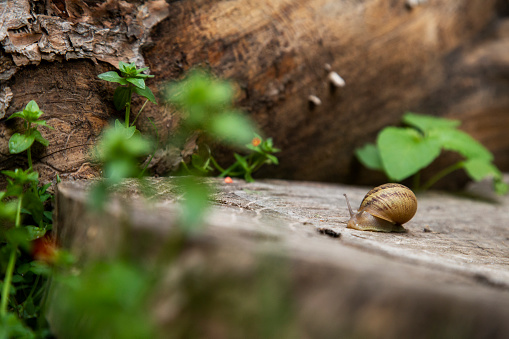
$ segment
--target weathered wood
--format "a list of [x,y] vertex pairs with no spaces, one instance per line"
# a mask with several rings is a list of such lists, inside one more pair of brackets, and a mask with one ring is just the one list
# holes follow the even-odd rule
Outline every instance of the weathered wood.
[[[505,338],[509,333],[509,304],[508,243],[508,198],[498,198],[497,203],[431,192],[418,196],[419,208],[415,218],[405,225],[409,232],[405,234],[365,232],[345,228],[348,214],[342,193],[346,193],[357,205],[369,188],[271,180],[247,184],[240,180],[231,185],[212,179],[217,185],[213,208],[207,213],[206,227],[186,240],[179,253],[165,269],[165,279],[152,309],[160,324],[171,333],[181,330],[191,313],[192,328],[204,329],[200,336],[218,338],[237,332],[240,337],[258,338],[257,331],[237,319],[258,319],[256,329],[267,324],[257,318],[251,318],[254,305],[261,307],[263,298],[252,289],[253,279],[263,279],[265,286],[278,286],[278,291],[286,295],[287,317],[281,324],[282,331],[278,337],[301,338],[364,337],[403,338],[457,337],[468,338]],[[87,212],[84,205],[88,182],[60,183],[57,198],[57,223],[55,231],[62,245],[84,261],[94,258],[115,257],[121,252],[148,265],[179,236],[175,231],[181,189],[170,179],[154,180],[158,189],[156,205],[146,204],[138,198],[139,186],[128,183],[121,189],[127,200],[112,201],[105,216]],[[182,287],[188,277],[202,282],[198,299],[193,299],[193,291]],[[265,263],[273,267],[260,276],[257,269]],[[209,307],[192,307],[193,300],[201,305],[205,302]],[[53,314],[53,324],[58,329],[58,314]],[[267,308],[265,312],[269,314],[275,309]],[[182,307],[181,299],[189,302]]]
[[[377,132],[384,126],[398,123],[403,111],[408,110],[461,119],[465,130],[485,144],[495,153],[497,166],[509,169],[509,140],[504,137],[509,121],[505,112],[509,109],[507,71],[507,22],[500,17],[508,12],[502,1],[488,0],[428,1],[410,9],[404,0],[388,2],[378,1],[287,0],[185,1],[24,1],[0,3],[3,22],[0,26],[0,39],[4,48],[0,53],[1,78],[0,107],[4,106],[8,115],[22,108],[29,99],[36,99],[48,116],[70,127],[64,139],[61,128],[47,134],[53,148],[42,155],[53,153],[51,158],[46,157],[40,165],[48,170],[43,177],[47,179],[56,173],[80,178],[80,166],[88,161],[84,146],[67,151],[68,146],[95,142],[98,128],[115,116],[111,103],[113,87],[96,80],[95,75],[116,65],[120,59],[148,65],[156,78],[148,83],[156,92],[159,85],[182,76],[186,70],[199,65],[208,67],[217,75],[235,80],[239,85],[238,105],[247,110],[268,136],[272,136],[282,149],[280,167],[265,170],[265,176],[335,181],[372,181],[372,174],[360,170],[352,155],[354,148],[374,140]],[[148,133],[151,128],[144,117],[154,117],[164,137],[179,125],[172,111],[149,105],[139,127]],[[17,162],[7,152],[7,140],[14,131],[13,126],[0,122],[0,154],[4,169]],[[346,80],[346,86],[332,90],[328,78],[331,69]],[[156,167],[163,173],[179,161],[178,151],[174,161],[163,160]],[[322,105],[310,107],[308,99],[311,94],[320,99]],[[73,124],[74,121],[86,121],[91,115],[96,117],[92,123]],[[84,94],[70,99],[68,94],[80,92]],[[58,75],[42,77],[45,72]]]

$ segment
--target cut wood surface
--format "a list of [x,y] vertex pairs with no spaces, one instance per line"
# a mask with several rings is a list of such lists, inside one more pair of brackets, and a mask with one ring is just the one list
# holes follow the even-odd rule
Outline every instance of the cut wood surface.
[[[406,226],[408,233],[378,233],[346,229],[348,214],[343,194],[347,193],[353,204],[358,205],[369,188],[274,180],[260,181],[250,184],[237,179],[231,185],[212,179],[208,183],[216,183],[213,206],[207,213],[205,228],[189,237],[177,260],[166,268],[170,277],[183,276],[185,272],[201,272],[201,280],[212,284],[205,287],[207,298],[213,311],[225,306],[225,300],[217,296],[222,285],[213,279],[227,277],[241,290],[246,287],[256,269],[258,259],[278,260],[277,272],[288,272],[285,282],[272,278],[286,291],[290,291],[295,320],[287,337],[318,338],[339,337],[428,338],[432,337],[503,338],[509,336],[509,244],[509,197],[498,198],[485,194],[481,185],[461,197],[435,192],[418,194],[419,207],[416,215]],[[131,181],[119,187],[121,200],[113,199],[102,217],[86,211],[84,203],[90,182],[62,182],[58,188],[55,232],[61,244],[84,262],[94,258],[117,257],[119,253],[144,260],[147,266],[170,243],[175,234],[182,190],[172,178],[153,180],[157,187],[152,205],[139,198],[140,186]],[[171,330],[186,313],[179,314],[174,303],[182,298],[170,298],[169,286],[163,287],[155,306],[161,326]],[[203,336],[216,338],[209,321],[220,323],[219,328],[234,326],[232,319],[223,319],[212,311],[192,320],[212,331]],[[250,310],[244,307],[252,290],[245,290],[241,299],[226,305],[236,313]],[[58,315],[53,316],[53,325],[58,329]]]
[[[0,115],[7,116],[22,109],[30,99],[36,100],[55,130],[42,132],[50,141],[50,148],[38,150],[34,158],[44,181],[52,180],[57,173],[64,178],[90,177],[98,173],[90,164],[89,151],[104,126],[112,119],[123,115],[114,111],[112,101],[113,87],[96,78],[97,74],[115,68],[120,60],[149,66],[155,77],[147,83],[156,93],[165,82],[181,78],[190,68],[198,66],[209,68],[215,75],[235,80],[238,85],[238,106],[246,110],[281,149],[281,166],[265,170],[264,176],[312,180],[369,182],[382,178],[362,170],[353,157],[354,148],[375,140],[378,131],[385,126],[397,124],[406,110],[460,119],[464,122],[463,128],[494,152],[497,165],[509,170],[509,139],[504,137],[509,125],[508,70],[507,2],[492,0],[425,1],[419,6],[409,8],[404,1],[269,0],[257,1],[246,0],[224,1],[207,0],[163,1],[32,1],[0,2],[0,39],[3,47],[0,52]],[[145,117],[154,118],[164,139],[179,126],[174,111],[169,107],[148,105],[138,127],[147,134],[152,130]],[[2,120],[0,124],[0,152],[1,170],[23,165],[23,157],[8,154],[7,141],[20,125]],[[177,150],[167,159],[160,157],[154,168],[160,173],[171,170],[183,155]],[[327,78],[330,71],[336,72],[346,81],[346,86],[334,89]],[[182,154],[188,154],[194,150],[196,144],[188,143]],[[319,98],[320,105],[310,105],[309,95]],[[218,150],[226,160],[231,151]],[[143,103],[137,101],[134,109]]]

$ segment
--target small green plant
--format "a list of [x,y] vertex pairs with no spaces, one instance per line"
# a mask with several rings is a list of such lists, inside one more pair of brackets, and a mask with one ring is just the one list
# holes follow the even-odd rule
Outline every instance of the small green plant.
[[43,113],[39,108],[36,102],[32,100],[28,103],[23,111],[12,114],[9,119],[17,117],[24,120],[24,133],[14,133],[9,142],[9,151],[14,154],[27,151],[28,170],[1,171],[6,178],[7,184],[6,190],[0,193],[0,222],[3,226],[0,230],[0,261],[5,272],[1,286],[0,317],[0,338],[12,338],[16,337],[31,338],[37,334],[32,329],[38,329],[37,335],[41,338],[46,331],[44,321],[38,318],[42,312],[47,273],[40,270],[40,265],[32,258],[31,251],[33,242],[42,237],[52,228],[52,212],[46,209],[46,202],[53,197],[47,190],[51,184],[39,186],[38,173],[33,170],[31,152],[31,146],[36,141],[46,146],[50,143],[42,137],[36,127],[43,126],[50,128],[44,120],[38,120]]
[[96,148],[96,161],[102,165],[104,179],[95,185],[90,196],[90,204],[97,210],[101,209],[107,197],[107,191],[110,186],[118,183],[125,178],[133,178],[141,177],[145,169],[141,169],[139,165],[142,159],[149,153],[153,146],[149,140],[143,137],[139,131],[133,126],[126,127],[116,119],[114,126],[109,127],[103,131],[102,136]]
[[211,175],[215,170],[219,171],[218,177],[224,177],[228,176],[235,177],[242,177],[248,182],[254,182],[252,174],[258,170],[264,165],[278,165],[278,158],[272,154],[279,152],[279,150],[273,146],[272,138],[264,139],[256,133],[251,142],[245,145],[245,150],[248,155],[242,155],[234,153],[235,162],[226,169],[219,165],[215,158],[211,154],[210,148],[206,147],[207,154],[193,154],[191,158],[191,169],[182,161],[182,165],[187,173],[198,175]]
[[12,154],[17,154],[26,150],[27,152],[28,165],[31,170],[32,167],[31,147],[35,140],[45,146],[49,146],[49,142],[40,133],[37,128],[39,126],[43,126],[52,129],[54,128],[48,125],[45,120],[39,120],[39,119],[43,113],[39,108],[36,102],[33,100],[28,103],[23,111],[13,113],[7,120],[14,118],[20,118],[24,120],[24,133],[16,133],[12,135],[9,141],[9,152]]
[[129,63],[119,62],[120,75],[115,71],[109,71],[98,75],[99,78],[106,81],[117,83],[119,84],[114,93],[113,101],[117,110],[123,110],[125,107],[125,126],[127,129],[130,125],[130,115],[132,94],[135,93],[147,99],[131,125],[134,123],[148,101],[150,101],[157,104],[155,97],[150,88],[145,85],[145,79],[153,77],[153,75],[143,74],[144,71],[148,70],[148,67],[140,69],[137,69],[135,63]]
[[182,161],[182,166],[187,174],[209,175],[218,169],[220,177],[229,176],[244,177],[246,181],[250,182],[254,181],[252,174],[265,164],[278,164],[278,159],[273,154],[280,151],[274,147],[271,137],[265,140],[254,132],[254,123],[241,112],[232,108],[234,89],[230,82],[213,78],[211,75],[199,70],[194,70],[189,76],[180,82],[171,84],[167,90],[169,102],[178,108],[183,116],[183,130],[188,132],[198,130],[205,132],[208,136],[215,140],[224,142],[235,147],[243,147],[248,154],[244,156],[234,152],[235,161],[231,166],[225,169],[219,165],[212,155],[209,147],[205,146],[206,153],[191,155],[191,169]]
[[213,139],[234,146],[241,146],[249,142],[252,138],[254,130],[254,123],[242,112],[232,107],[234,92],[232,84],[228,81],[216,79],[211,75],[201,70],[192,70],[187,77],[180,81],[171,83],[166,90],[167,101],[178,109],[182,117],[180,132],[184,138],[194,131],[201,131]]
[[[368,144],[356,150],[356,155],[362,164],[371,169],[382,171],[392,180],[400,181],[418,173],[434,161],[440,154],[442,150],[454,151],[462,155],[464,159],[440,171],[419,188],[426,190],[447,174],[459,169],[464,169],[471,179],[478,181],[489,177],[493,178],[494,190],[499,194],[505,194],[508,190],[508,185],[502,181],[502,174],[493,163],[493,155],[487,149],[465,132],[456,129],[460,125],[460,121],[410,113],[406,113],[403,117],[403,122],[410,127],[386,127],[379,133],[376,144]],[[417,179],[416,186],[420,185]]]

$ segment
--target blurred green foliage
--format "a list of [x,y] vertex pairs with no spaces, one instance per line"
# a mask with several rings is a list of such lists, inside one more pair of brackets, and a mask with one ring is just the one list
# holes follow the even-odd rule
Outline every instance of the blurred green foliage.
[[442,150],[454,151],[459,153],[464,159],[439,172],[420,188],[427,189],[447,174],[458,169],[464,169],[471,179],[478,181],[488,178],[493,178],[494,190],[499,194],[507,193],[509,186],[502,179],[502,174],[493,163],[493,155],[487,149],[465,132],[456,129],[460,125],[460,121],[410,113],[406,113],[403,117],[403,123],[410,127],[386,127],[379,133],[376,144],[368,144],[356,150],[356,155],[360,162],[370,169],[382,171],[392,180],[400,181],[414,175],[434,161],[440,154]]
[[14,133],[9,141],[9,151],[14,154],[27,151],[28,169],[24,170],[17,168],[12,171],[2,171],[7,183],[6,190],[0,193],[0,265],[4,273],[1,285],[0,316],[0,338],[43,338],[49,335],[44,319],[39,316],[43,313],[46,282],[47,282],[48,270],[41,270],[41,265],[34,258],[34,244],[45,236],[52,228],[52,213],[48,208],[48,203],[52,199],[52,195],[46,191],[51,184],[39,185],[39,174],[32,169],[31,148],[35,140],[45,146],[49,144],[47,140],[43,138],[37,129],[38,125],[51,128],[45,121],[39,119],[43,113],[39,108],[36,102],[32,100],[28,103],[23,111],[12,114],[8,119],[15,118],[20,118],[24,120],[24,133]]
[[88,262],[79,272],[70,271],[56,275],[50,299],[53,306],[52,312],[58,316],[54,321],[58,330],[57,335],[62,338],[92,338],[103,339],[118,338],[122,339],[157,338],[152,321],[151,314],[147,312],[150,292],[153,283],[151,275],[132,263],[119,260],[109,262],[97,261]]
[[274,147],[272,138],[264,139],[256,133],[255,125],[244,113],[232,108],[234,97],[234,87],[230,82],[216,79],[209,74],[201,70],[193,70],[186,78],[179,82],[175,82],[169,85],[166,90],[168,101],[176,107],[182,114],[182,131],[186,135],[191,131],[199,130],[205,133],[214,140],[242,149],[247,155],[234,154],[235,162],[225,170],[212,155],[208,146],[204,146],[204,151],[192,155],[190,166],[182,161],[183,173],[195,175],[212,175],[216,169],[221,177],[229,176],[242,177],[249,182],[254,182],[252,174],[265,164],[278,165],[278,160],[274,153],[281,151]]
[[[52,320],[59,336],[66,338],[148,338],[165,337],[156,331],[154,313],[150,312],[151,292],[160,281],[161,265],[149,270],[138,262],[119,257],[110,261],[95,260],[77,263],[69,253],[57,247],[48,234],[52,227],[52,213],[48,209],[48,203],[54,197],[48,192],[49,184],[40,187],[37,173],[32,168],[30,148],[35,140],[47,147],[48,143],[37,130],[37,126],[49,127],[44,120],[39,120],[42,113],[35,102],[31,101],[24,110],[12,115],[25,120],[25,134],[15,134],[9,144],[11,153],[27,152],[29,168],[25,170],[4,171],[8,184],[6,190],[0,193],[0,222],[10,226],[0,231],[0,263],[4,274],[0,312],[0,338],[52,338],[45,319],[46,304],[51,302],[51,312],[58,316]],[[264,164],[277,164],[278,160],[273,154],[280,151],[273,146],[272,138],[264,139],[255,133],[254,125],[246,115],[232,107],[234,92],[232,84],[215,78],[203,71],[193,71],[184,80],[170,84],[166,89],[167,99],[182,112],[182,127],[174,138],[187,137],[192,131],[199,131],[216,141],[235,147],[242,147],[244,154],[234,153],[235,163],[224,170],[205,147],[208,156],[193,155],[190,174],[210,174],[212,169],[218,171],[220,176],[240,176],[252,182],[252,174]],[[137,69],[134,64],[119,63],[120,75],[116,72],[108,72],[98,75],[101,79],[119,84],[114,95],[114,103],[117,109],[126,109],[125,124],[116,119],[113,125],[103,130],[93,155],[102,168],[103,178],[94,186],[90,195],[91,207],[104,214],[110,191],[125,178],[142,178],[150,160],[142,168],[142,164],[151,151],[153,157],[156,145],[133,126],[129,124],[132,94],[137,93],[155,103],[155,97],[143,81],[151,75],[142,74],[146,69]],[[228,302],[223,310],[235,332],[278,339],[282,333],[288,333],[289,312],[286,286],[277,278],[282,272],[279,265],[276,270],[259,272],[260,284],[255,284],[252,297],[248,298],[249,314],[256,316],[257,324],[253,325],[234,310],[242,301],[244,291],[239,287],[235,298]],[[191,176],[176,178],[179,194],[180,211],[178,236],[167,241],[172,248],[167,250],[178,257],[186,240],[196,235],[203,227],[213,189],[204,179]],[[223,305],[216,298],[226,293],[238,278],[218,277],[210,280],[204,275],[196,288],[181,287],[176,290],[190,311],[206,302],[211,305]],[[184,323],[175,325],[174,335],[180,333],[193,338],[192,322],[186,323],[186,314],[178,313]],[[52,289],[48,295],[48,279],[52,280]],[[215,317],[211,308],[206,316]]]

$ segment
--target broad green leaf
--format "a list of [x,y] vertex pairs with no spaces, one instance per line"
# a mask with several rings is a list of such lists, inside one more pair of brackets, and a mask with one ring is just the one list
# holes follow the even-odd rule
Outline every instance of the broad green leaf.
[[5,231],[5,237],[8,243],[9,243],[16,246],[20,246],[26,249],[30,248],[29,247],[29,239],[28,232],[25,227],[14,227]]
[[461,121],[442,118],[435,117],[427,115],[422,115],[408,112],[403,115],[402,121],[409,125],[417,128],[423,132],[426,133],[434,129],[453,129],[459,126],[461,123]]
[[99,75],[97,76],[102,80],[103,80],[111,82],[118,83],[122,85],[126,85],[128,84],[127,80],[120,76],[117,72],[113,71],[108,71],[110,72],[106,72]]
[[149,67],[143,67],[145,68],[137,69],[136,72],[138,75],[144,71],[149,69]]
[[51,129],[54,130],[54,128],[52,126],[48,125],[46,121],[44,120],[36,120],[38,121],[34,121],[31,123],[38,125],[46,127]]
[[23,111],[19,111],[21,112],[16,112],[14,113],[5,120],[10,120],[10,119],[18,117],[19,118],[25,119],[25,115]]
[[439,140],[444,149],[458,152],[467,159],[480,158],[489,162],[493,160],[493,155],[481,144],[466,133],[462,131],[454,129],[438,129],[436,130],[432,130],[429,135]]
[[39,118],[43,113],[42,111],[26,111],[25,109],[25,120],[32,123],[36,123],[37,122]]
[[251,141],[253,133],[253,124],[250,119],[238,112],[228,112],[216,115],[211,120],[207,130],[208,130],[209,134],[219,139],[223,139],[227,142],[238,145],[243,145]]
[[8,170],[2,171],[0,173],[1,173],[13,179],[17,183],[23,184],[31,182],[38,182],[38,172],[32,171],[30,169],[24,170],[18,168],[13,171]]
[[119,68],[121,72],[128,73],[128,72],[130,69],[130,64],[120,61],[119,64]]
[[136,78],[130,77],[126,79],[128,82],[132,84],[138,88],[143,89],[145,88],[145,83],[143,79]]
[[242,166],[244,170],[248,171],[249,170],[249,166],[245,157],[238,155],[240,154],[234,153],[234,156],[238,163]]
[[135,126],[131,126],[126,128],[124,124],[122,123],[117,119],[115,121],[115,129],[126,139],[128,139],[132,137],[136,131],[136,127]]
[[26,135],[24,134],[16,133],[11,136],[11,137],[9,141],[9,152],[12,154],[17,154],[22,152],[28,149],[33,143],[35,139],[35,135],[33,134]]
[[145,97],[145,98],[154,103],[157,104],[156,99],[153,93],[147,85],[144,89],[137,87],[134,88],[134,92],[141,96]]
[[119,68],[123,75],[127,77],[132,77],[136,75],[136,66],[134,62],[129,64],[128,63],[120,62],[119,63]]
[[365,166],[370,169],[383,171],[384,170],[383,166],[378,149],[375,144],[366,144],[364,147],[356,149],[355,153],[359,161]]
[[208,186],[192,177],[187,177],[179,180],[179,187],[183,188],[184,194],[181,204],[180,227],[187,232],[197,232],[203,225],[203,220],[210,204],[209,199],[210,190]]
[[131,91],[128,87],[124,87],[121,86],[117,87],[114,93],[114,97],[113,97],[115,108],[118,110],[123,110],[128,102],[130,102],[131,96]]
[[33,226],[26,226],[24,227],[27,231],[28,240],[32,241],[33,240],[40,238],[45,235],[46,231],[44,228]]
[[27,191],[23,196],[22,204],[24,209],[28,211],[36,223],[40,226],[42,225],[44,207],[37,194],[31,191]]
[[278,158],[270,154],[265,154],[265,155],[268,159],[270,162],[271,163],[276,165],[280,164],[279,163]]
[[17,313],[10,312],[4,317],[0,317],[0,338],[4,339],[11,338],[18,338],[29,339],[36,338],[36,336],[32,330],[26,326],[23,322],[19,317]]
[[135,77],[140,79],[153,78],[154,76],[155,75],[141,74],[137,74]]
[[430,164],[440,153],[440,143],[434,138],[423,137],[419,132],[411,128],[406,128],[386,127],[379,135],[377,141],[377,145],[383,165],[388,176],[392,179],[399,181],[409,177]]
[[49,145],[49,141],[43,137],[39,131],[37,130],[33,130],[32,133],[34,135],[35,141],[39,142],[40,143],[44,146],[48,146]]
[[468,175],[475,181],[479,181],[488,177],[499,178],[503,177],[501,173],[496,166],[495,166],[490,162],[484,159],[476,158],[474,159],[469,159],[464,162],[464,167]]
[[497,194],[502,195],[507,194],[507,193],[509,190],[509,185],[506,183],[501,180],[503,179],[495,179],[494,182],[494,189]]
[[36,112],[40,111],[39,107],[35,101],[33,100],[32,100],[26,105],[25,110],[25,111]]

